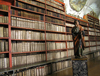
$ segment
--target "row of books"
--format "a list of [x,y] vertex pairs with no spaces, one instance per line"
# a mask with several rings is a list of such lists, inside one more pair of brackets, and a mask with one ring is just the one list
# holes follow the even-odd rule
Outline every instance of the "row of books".
[[[91,36],[90,35],[89,40],[95,40],[95,36]],[[97,39],[99,39],[98,37]]]
[[27,55],[18,55],[20,56],[16,55],[13,55],[12,60],[12,66],[15,66],[27,64],[32,64],[37,62],[41,62],[46,60],[45,54],[31,54]]
[[65,49],[66,47],[66,43],[64,42],[47,42],[47,50],[51,50],[60,49]]
[[63,7],[53,3],[47,0],[46,3],[58,8],[63,10],[64,8]]
[[46,40],[66,40],[66,35],[64,34],[58,34],[50,33],[46,33]]
[[[41,12],[41,13],[45,13],[45,10],[43,8],[39,8],[40,7],[32,6],[32,5],[28,5],[29,4],[21,3],[21,2],[16,1],[16,5],[17,7],[20,7],[25,9],[32,10],[32,11]],[[41,5],[41,7],[45,7],[45,5],[44,4],[40,4]],[[38,3],[39,4],[39,3]]]
[[65,12],[61,10],[60,10],[48,5],[46,5],[46,8],[56,12],[59,13],[64,14]]
[[6,27],[0,26],[0,37],[8,37],[8,28]]
[[[100,37],[96,37],[96,40],[100,40]],[[95,37],[94,38],[95,40]]]
[[[43,3],[37,2],[39,1],[27,0],[21,0],[27,2],[30,4],[37,5],[41,7],[45,7],[45,4]],[[17,6],[17,2],[16,0],[16,4]],[[21,6],[21,2],[19,5]],[[40,0],[43,1],[45,0]]]
[[65,28],[66,27],[57,25],[50,23],[46,23],[46,30],[50,30],[55,31],[65,32]]
[[73,40],[72,37],[72,35],[67,35],[67,40]]
[[9,58],[0,58],[0,69],[8,68],[9,66]]
[[70,17],[66,17],[66,20],[72,22],[74,22],[74,19]]
[[25,52],[36,51],[40,51],[45,50],[45,43],[43,42],[26,42],[16,41],[12,41],[11,46],[12,44],[12,52]]
[[0,23],[8,23],[8,16],[0,16]]
[[19,16],[26,18],[38,20],[42,20],[43,22],[44,18],[43,15],[39,15],[37,14],[31,13],[24,11],[11,9],[11,14],[14,15],[18,16],[21,17]]
[[72,27],[76,26],[74,24],[66,23],[65,24],[67,26]]
[[57,13],[49,11],[48,10],[46,14],[53,16],[58,17],[62,19],[65,19],[65,15],[64,15]]
[[89,30],[89,35],[95,35],[97,33],[93,32],[90,32]]
[[92,28],[89,28],[89,30],[94,31],[96,29]]
[[11,25],[14,26],[20,27],[31,28],[40,29],[44,29],[44,22],[31,20],[21,18],[15,17],[11,17]]
[[100,45],[100,41],[97,41],[97,45]]
[[89,40],[89,38],[90,37],[86,36],[85,35],[84,40]]
[[93,28],[94,28],[94,25],[89,23],[89,26]]
[[83,52],[84,53],[88,53],[90,51],[89,48],[90,47],[86,48],[85,48]]
[[66,32],[70,32],[71,34],[72,28],[66,27]]
[[83,26],[81,27],[85,30],[88,30],[88,27],[83,27]]
[[96,51],[96,46],[94,47],[90,47],[90,51]]
[[89,42],[85,42],[85,46],[89,46]]
[[74,47],[73,42],[67,42],[67,48],[73,48]]
[[11,30],[11,38],[14,39],[28,39],[41,40],[45,40],[45,33],[39,32],[30,31],[24,30]]
[[[59,71],[60,70],[68,67],[71,66],[71,61],[61,61],[63,62],[58,62],[50,64],[40,66],[26,69],[21,71],[18,70],[14,75],[19,76],[45,76],[52,73],[56,71]],[[9,76],[12,76],[12,74],[9,74]]]
[[90,47],[92,45],[96,45],[96,42],[91,42],[90,40]]
[[97,50],[100,50],[100,46],[97,46]]
[[97,32],[99,32],[100,30],[96,29],[94,30]]
[[66,23],[64,21],[57,19],[49,17],[46,17],[46,21],[55,23],[64,25]]
[[4,40],[0,40],[0,52],[8,51],[8,41]]
[[74,50],[67,50],[68,52],[68,56],[74,56]]
[[82,25],[86,25],[87,27],[87,23],[85,22],[80,21],[81,26]]
[[48,1],[52,2],[61,6],[62,4],[54,0],[45,0]]
[[0,9],[5,10],[9,11],[8,10],[8,5],[1,5],[0,3]]
[[67,57],[67,52],[65,51],[60,51],[62,52],[58,51],[53,51],[55,52],[51,52],[47,53],[47,60],[53,60],[62,58]]

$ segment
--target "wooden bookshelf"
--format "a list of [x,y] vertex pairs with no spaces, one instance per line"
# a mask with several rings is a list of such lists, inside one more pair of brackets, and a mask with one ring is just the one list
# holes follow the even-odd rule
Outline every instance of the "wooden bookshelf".
[[38,29],[32,28],[27,28],[23,27],[11,26],[11,28],[16,29],[27,30],[37,31],[44,32],[45,30]]
[[20,10],[29,12],[38,14],[43,15],[45,14],[38,12],[26,9],[19,7],[15,6],[11,6],[12,8]]
[[0,54],[10,53],[8,52],[10,51],[3,51],[5,52],[0,52]]
[[[46,8],[40,6],[29,3],[21,0],[17,0],[20,2],[30,5],[37,7],[44,9]],[[44,5],[44,2],[38,1],[39,2],[43,3]],[[37,1],[38,0],[36,0],[36,1]]]
[[0,9],[0,12],[9,13],[7,12],[9,11],[5,10]]
[[[65,36],[70,35],[71,35],[71,32],[67,32],[66,29],[67,28],[72,28],[72,26],[68,26],[65,24],[60,24],[47,21],[46,22],[46,17],[50,17],[51,18],[61,20],[65,22],[63,23],[68,23],[73,24],[73,21],[76,19],[80,21],[82,26],[82,27],[86,27],[87,29],[88,30],[84,30],[88,32],[88,34],[86,34],[87,37],[91,37],[91,36],[95,37],[95,40],[90,39],[88,40],[84,40],[88,42],[89,42],[89,46],[85,46],[85,47],[90,49],[90,47],[95,47],[100,45],[94,45],[90,46],[90,41],[100,41],[100,40],[96,40],[96,35],[89,35],[89,30],[90,32],[95,32],[97,31],[92,31],[88,29],[90,28],[88,27],[94,28],[90,26],[89,26],[89,22],[75,17],[68,15],[60,13],[57,12],[50,9],[48,9],[47,10],[46,5],[48,5],[57,9],[64,12],[65,13],[64,5],[66,5],[58,0],[54,0],[60,3],[63,8],[63,10],[55,6],[53,6],[49,4],[46,3],[46,0],[45,1],[45,2],[40,1],[38,0],[34,0],[37,2],[42,3],[46,6],[44,7],[40,7],[42,6],[32,4],[21,0],[17,0],[19,2],[32,6],[43,9],[44,11],[44,13],[34,11],[27,9],[23,9],[25,8],[15,6],[16,0],[15,0],[14,1],[14,7],[13,5],[9,5],[9,9],[8,11],[2,10],[0,8],[0,11],[7,13],[8,13],[8,19],[9,17],[8,23],[0,23],[0,25],[4,25],[5,28],[7,25],[9,32],[8,31],[9,36],[7,37],[0,37],[0,40],[8,40],[9,46],[9,47],[8,51],[2,52],[0,52],[0,54],[9,54],[9,67],[5,69],[2,69],[2,71],[0,71],[0,73],[2,72],[6,72],[8,73],[10,71],[14,71],[14,74],[16,70],[26,69],[24,68],[28,67],[27,68],[35,66],[35,67],[37,66],[44,65],[48,65],[49,62],[51,64],[57,62],[61,62],[65,60],[71,59],[69,55],[68,56],[68,51],[70,50],[74,50],[74,48],[68,48],[67,46],[67,42],[73,42],[73,40],[67,40],[67,37],[66,40],[47,40],[46,35],[48,34],[46,33],[58,34],[67,35]],[[29,55],[27,54],[34,54],[36,53],[41,53],[45,54],[45,62],[38,62],[38,64],[34,63],[25,65],[20,65],[19,67],[15,66],[12,66],[12,59],[13,55],[25,54]],[[36,51],[20,52],[13,52],[12,49],[12,43],[13,41],[18,42],[41,42],[39,43],[43,42],[45,45],[45,50],[40,50],[42,51],[36,50]],[[35,32],[33,31],[40,32],[41,32],[45,34],[45,39],[43,40],[26,39],[12,39],[11,36],[11,32],[13,29],[16,30],[25,30]],[[44,29],[40,29],[30,28],[23,27],[11,26],[11,17],[21,18],[24,19],[28,20],[37,21],[44,22]],[[19,10],[35,14],[40,15],[42,15],[44,19],[43,20],[39,20],[27,17],[19,16],[15,15],[11,15],[11,9]],[[61,58],[57,60],[54,60],[48,61],[47,57],[49,52],[58,52],[58,51],[62,52],[64,51],[66,55],[66,57],[65,58]],[[64,44],[66,48],[61,49],[47,50],[47,42],[56,43],[66,43]],[[46,23],[50,23],[55,25],[60,26],[65,28],[65,32],[48,30],[46,28]],[[98,22],[95,22],[99,20],[98,19],[93,17],[89,15],[88,15],[90,19],[89,20],[89,21],[93,21],[94,22],[93,24],[95,29],[95,26],[97,26]],[[50,11],[56,13],[60,15],[60,17],[53,16],[49,15],[45,12]],[[65,17],[65,19],[61,18],[61,15],[64,15]],[[50,2],[55,4],[58,5],[60,5],[55,3],[51,1],[50,1]],[[100,33],[99,31],[98,33]],[[98,35],[97,37],[99,37]],[[92,51],[91,53],[93,53]],[[11,69],[8,69],[9,68]]]

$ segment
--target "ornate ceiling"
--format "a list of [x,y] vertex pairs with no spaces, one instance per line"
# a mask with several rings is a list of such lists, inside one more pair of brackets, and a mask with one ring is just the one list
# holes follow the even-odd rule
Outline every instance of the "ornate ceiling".
[[[100,0],[86,0],[88,1],[84,0],[65,0],[64,1],[66,8],[66,12],[67,14],[71,13],[69,14],[80,15],[78,16],[82,17],[86,14],[91,12],[89,11],[94,11],[100,20]],[[71,7],[73,6],[70,6],[70,1],[72,1],[76,2],[81,1],[80,3],[82,4],[82,2],[83,1],[86,1],[86,3],[83,8],[79,11],[76,11],[76,10]],[[83,2],[84,5],[85,2]],[[78,8],[78,7],[77,6],[77,8]],[[79,6],[79,8],[80,8],[80,7]]]

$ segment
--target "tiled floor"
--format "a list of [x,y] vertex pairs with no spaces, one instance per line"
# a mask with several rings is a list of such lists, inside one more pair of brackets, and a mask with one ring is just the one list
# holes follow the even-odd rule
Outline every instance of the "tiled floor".
[[[88,76],[100,76],[100,57],[98,57],[94,59],[88,61]],[[72,70],[72,66],[71,68],[69,68],[59,72],[51,74],[52,75],[47,75],[50,76],[73,76]]]

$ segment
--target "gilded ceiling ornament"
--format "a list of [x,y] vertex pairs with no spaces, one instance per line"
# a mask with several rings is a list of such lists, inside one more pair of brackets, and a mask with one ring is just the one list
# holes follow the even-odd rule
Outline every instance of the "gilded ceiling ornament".
[[85,5],[87,0],[69,0],[70,5],[72,9],[78,12],[82,10],[82,9]]

